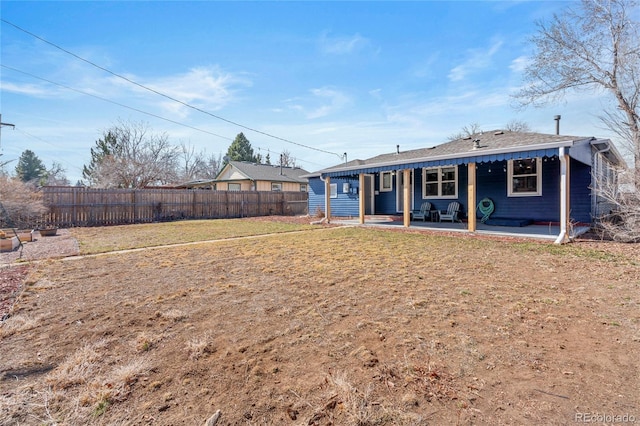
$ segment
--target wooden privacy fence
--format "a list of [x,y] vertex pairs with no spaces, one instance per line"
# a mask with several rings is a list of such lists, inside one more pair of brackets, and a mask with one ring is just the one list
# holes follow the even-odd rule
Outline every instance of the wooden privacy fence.
[[43,200],[50,210],[45,216],[44,220],[47,225],[62,227],[75,226],[99,226],[185,219],[204,219],[249,217],[273,215],[296,215],[307,214],[308,193],[304,192],[221,191],[180,189],[101,189],[78,187],[43,187]]

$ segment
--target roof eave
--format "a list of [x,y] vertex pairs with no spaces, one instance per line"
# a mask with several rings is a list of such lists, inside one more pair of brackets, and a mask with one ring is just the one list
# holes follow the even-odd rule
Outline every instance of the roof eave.
[[375,167],[380,167],[397,165],[401,165],[407,163],[411,163],[433,161],[452,160],[467,157],[481,155],[494,155],[503,154],[511,152],[530,151],[534,151],[542,149],[550,149],[564,147],[570,147],[577,143],[590,140],[593,138],[584,138],[586,139],[560,141],[551,143],[545,143],[514,147],[502,148],[487,150],[477,149],[479,150],[466,151],[462,153],[436,156],[408,158],[407,159],[377,163],[370,163],[361,165],[345,167],[326,169],[318,172],[319,176],[329,173],[353,171]]
[[[602,152],[611,162],[617,165],[626,166],[626,162],[611,140],[607,139],[595,139],[591,141],[591,145],[595,148]],[[598,149],[596,146],[599,145],[606,145],[606,149]]]

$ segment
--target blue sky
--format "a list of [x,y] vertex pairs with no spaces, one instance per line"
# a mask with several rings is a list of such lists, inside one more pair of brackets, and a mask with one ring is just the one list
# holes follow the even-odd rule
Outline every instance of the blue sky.
[[[570,3],[549,1],[341,2],[94,1],[44,2],[2,0],[0,6],[3,19],[93,63],[211,114],[203,113],[153,93],[106,72],[3,22],[1,29],[1,121],[15,124],[16,128],[3,127],[0,144],[3,161],[17,159],[24,149],[31,149],[49,166],[53,160],[62,164],[73,183],[81,178],[82,165],[89,162],[90,150],[106,129],[123,120],[148,123],[153,133],[166,133],[173,144],[185,143],[213,155],[224,154],[237,133],[244,132],[256,151],[275,159],[282,150],[290,151],[300,166],[312,172],[341,162],[340,154],[346,152],[349,160],[395,151],[397,144],[404,150],[440,144],[464,126],[476,122],[484,130],[499,129],[513,119],[527,122],[535,132],[554,133],[553,115],[562,114],[561,133],[569,135],[610,137],[596,117],[609,98],[598,93],[581,93],[548,108],[515,110],[511,96],[522,83],[521,73],[533,51],[528,39],[535,31],[535,21],[550,18]],[[212,114],[277,137],[270,137],[216,118]],[[76,92],[91,93],[110,102]]]

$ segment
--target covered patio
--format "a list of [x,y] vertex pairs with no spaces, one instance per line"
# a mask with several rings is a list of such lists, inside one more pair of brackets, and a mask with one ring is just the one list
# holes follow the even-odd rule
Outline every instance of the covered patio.
[[[531,238],[555,241],[560,233],[560,226],[557,224],[550,224],[546,225],[538,224],[534,224],[520,227],[502,226],[493,226],[478,222],[474,234],[522,238]],[[374,216],[366,216],[364,223],[360,222],[360,218],[334,218],[331,223],[344,225],[380,227],[387,228],[405,227],[403,216],[372,215]],[[468,224],[463,222],[427,222],[419,221],[411,221],[410,225],[412,229],[437,231],[438,232],[452,232],[469,233]],[[590,229],[588,226],[578,226],[570,229],[569,238],[573,238],[585,233]]]

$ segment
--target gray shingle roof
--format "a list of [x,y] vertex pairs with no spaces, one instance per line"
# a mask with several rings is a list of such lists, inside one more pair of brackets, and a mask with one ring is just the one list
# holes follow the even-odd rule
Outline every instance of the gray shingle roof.
[[[453,158],[488,154],[498,151],[515,151],[526,150],[531,147],[542,148],[546,145],[556,145],[566,142],[568,146],[574,141],[590,139],[592,137],[585,137],[561,135],[554,135],[535,133],[530,132],[526,133],[496,130],[487,132],[482,132],[467,138],[455,140],[431,147],[383,154],[364,160],[354,160],[324,169],[315,174],[364,166],[374,166],[379,164],[402,163],[418,159],[425,159],[442,157]],[[474,149],[474,139],[479,140],[479,147]]]
[[300,176],[309,174],[309,172],[303,169],[296,167],[283,167],[277,166],[238,161],[230,161],[229,164],[248,178],[255,181],[268,181],[283,182],[306,183],[309,181],[305,178]]

